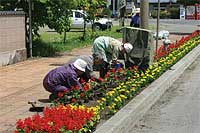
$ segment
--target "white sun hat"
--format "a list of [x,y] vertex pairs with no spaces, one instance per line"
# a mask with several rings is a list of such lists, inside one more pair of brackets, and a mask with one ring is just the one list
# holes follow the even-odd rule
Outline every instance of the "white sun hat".
[[85,71],[87,64],[85,61],[81,59],[78,59],[73,63],[74,67],[75,67],[79,70],[85,72]]
[[130,53],[133,48],[132,44],[128,43],[125,43],[124,46],[125,51],[128,53]]

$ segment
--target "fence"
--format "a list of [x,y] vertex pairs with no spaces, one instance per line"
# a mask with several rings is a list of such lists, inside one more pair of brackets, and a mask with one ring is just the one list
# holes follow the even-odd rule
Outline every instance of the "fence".
[[26,50],[25,31],[25,13],[20,11],[0,11],[0,66],[11,64],[21,61],[26,60],[27,56]]

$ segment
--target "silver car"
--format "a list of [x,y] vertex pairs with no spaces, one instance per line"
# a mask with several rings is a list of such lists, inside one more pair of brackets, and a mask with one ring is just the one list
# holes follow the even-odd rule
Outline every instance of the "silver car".
[[[72,10],[71,21],[72,19],[72,24],[70,28],[71,29],[80,29],[84,28],[84,16],[88,16],[87,15],[83,10]],[[94,29],[97,30],[104,30],[108,28],[111,28],[112,26],[112,21],[106,18],[101,18],[97,20],[95,20],[94,25]],[[86,22],[86,27],[91,27],[92,25],[92,23],[90,22]]]

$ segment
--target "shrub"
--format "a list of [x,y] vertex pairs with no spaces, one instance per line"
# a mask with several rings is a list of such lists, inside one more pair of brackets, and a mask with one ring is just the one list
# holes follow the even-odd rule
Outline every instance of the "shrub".
[[169,8],[170,18],[174,19],[178,19],[179,17],[179,8],[171,7],[173,8]]
[[33,56],[38,56],[45,57],[52,56],[56,55],[56,52],[58,52],[57,48],[52,45],[48,44],[50,43],[45,43],[45,42],[38,38],[38,39],[33,40]]
[[[160,17],[161,19],[165,19],[170,17],[170,13],[169,12],[165,10],[163,12],[161,9],[160,13]],[[157,18],[157,10],[153,10],[151,13],[151,15],[153,18]]]

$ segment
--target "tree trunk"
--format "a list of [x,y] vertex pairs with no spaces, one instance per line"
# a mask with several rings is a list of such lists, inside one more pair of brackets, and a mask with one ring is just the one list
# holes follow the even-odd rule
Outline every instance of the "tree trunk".
[[94,24],[94,20],[92,20],[92,39],[94,36],[95,28]]
[[85,40],[86,32],[86,21],[84,19],[84,28],[83,35],[82,39]]
[[63,41],[65,44],[66,40],[66,29],[64,32],[64,39]]
[[141,18],[140,16],[141,20],[140,24],[141,22],[140,26],[141,24],[141,28],[146,29],[150,28],[149,27],[149,21],[148,23],[149,14],[149,1],[147,0],[142,0],[140,4],[141,14]]

